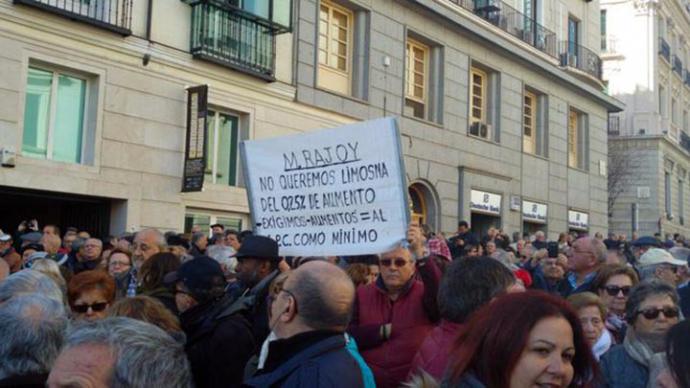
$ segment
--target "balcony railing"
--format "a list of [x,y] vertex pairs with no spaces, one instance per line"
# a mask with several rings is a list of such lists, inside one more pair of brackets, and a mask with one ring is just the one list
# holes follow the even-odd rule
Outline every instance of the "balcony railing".
[[505,3],[499,0],[449,0],[452,2],[472,12],[483,19],[491,23],[528,44],[536,48],[554,58],[558,58],[557,51],[557,43],[556,34],[538,23],[533,19]]
[[29,6],[53,13],[103,28],[125,36],[131,35],[132,0],[13,0],[14,3]]
[[682,62],[678,56],[674,54],[673,59],[673,71],[681,77],[681,80],[683,77],[683,66]]
[[270,81],[274,81],[275,43],[275,30],[269,26],[245,15],[228,8],[219,6],[210,2],[199,2],[192,4],[192,28],[191,51],[194,57],[206,60],[257,76]]
[[602,62],[599,56],[592,51],[582,46],[570,41],[562,41],[560,45],[560,60],[561,66],[566,66],[578,69],[600,80],[602,79]]
[[670,54],[670,47],[668,43],[666,42],[664,38],[660,37],[659,38],[659,54],[669,63],[671,63]]

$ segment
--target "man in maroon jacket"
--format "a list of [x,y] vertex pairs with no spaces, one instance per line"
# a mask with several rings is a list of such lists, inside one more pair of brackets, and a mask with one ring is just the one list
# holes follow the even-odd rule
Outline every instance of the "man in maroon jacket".
[[355,306],[349,332],[357,342],[363,357],[374,373],[377,388],[397,388],[405,379],[410,369],[411,362],[423,340],[433,327],[439,316],[436,300],[440,272],[434,260],[424,257],[416,258],[404,245],[382,255],[379,260],[380,275],[374,283],[357,288]]

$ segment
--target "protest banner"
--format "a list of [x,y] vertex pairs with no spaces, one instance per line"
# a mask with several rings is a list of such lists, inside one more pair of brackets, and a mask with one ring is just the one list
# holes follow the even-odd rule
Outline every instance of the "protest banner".
[[254,232],[260,235],[268,236],[278,241],[281,256],[345,255],[379,253],[390,249],[404,239],[409,218],[406,189],[398,129],[394,118],[385,118],[308,133],[262,140],[242,141],[241,148]]

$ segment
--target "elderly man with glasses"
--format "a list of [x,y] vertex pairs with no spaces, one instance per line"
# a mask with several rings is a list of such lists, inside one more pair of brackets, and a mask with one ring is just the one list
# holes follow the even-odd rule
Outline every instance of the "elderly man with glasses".
[[638,267],[641,279],[644,280],[656,278],[665,282],[675,287],[679,285],[680,277],[678,273],[678,269],[687,265],[685,261],[676,259],[668,251],[658,248],[652,248],[643,254],[640,258]]
[[380,274],[375,282],[357,289],[354,314],[349,331],[358,343],[363,357],[374,373],[377,386],[382,388],[399,386],[407,377],[414,357],[425,338],[439,319],[439,314],[436,299],[441,274],[434,260],[423,257],[415,258],[406,245],[402,245],[381,255],[379,260]]

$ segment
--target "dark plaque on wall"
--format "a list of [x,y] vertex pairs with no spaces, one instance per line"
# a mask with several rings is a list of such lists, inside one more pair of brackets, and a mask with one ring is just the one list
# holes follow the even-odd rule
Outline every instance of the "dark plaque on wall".
[[185,161],[184,166],[182,186],[182,192],[188,192],[201,191],[203,186],[205,162],[206,162],[205,152],[205,140],[207,133],[207,97],[208,89],[207,85],[202,85],[188,88],[187,121]]

